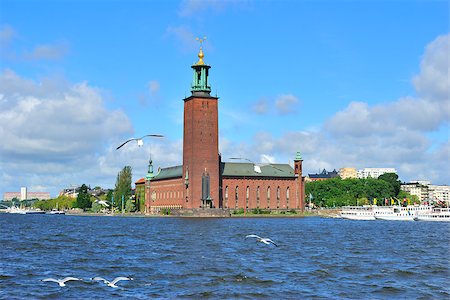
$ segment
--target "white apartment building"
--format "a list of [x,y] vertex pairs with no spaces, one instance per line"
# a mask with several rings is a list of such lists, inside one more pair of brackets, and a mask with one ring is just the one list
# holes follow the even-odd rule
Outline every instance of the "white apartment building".
[[443,201],[445,202],[450,203],[450,199],[449,195],[450,191],[450,186],[446,185],[430,185],[429,188],[429,193],[431,197],[430,198],[435,201]]
[[410,183],[402,184],[401,186],[401,190],[402,190],[412,195],[413,195],[417,196],[420,201],[422,202],[426,201],[430,199],[429,190],[429,185],[423,184],[416,182],[408,182]]
[[416,195],[421,201],[426,201],[430,200],[435,201],[441,201],[445,202],[450,203],[450,186],[446,185],[432,185],[430,181],[422,180],[415,180],[417,181],[412,181],[408,183],[401,185],[401,190],[408,192],[412,195]]
[[393,173],[397,174],[397,172],[395,168],[365,168],[361,170],[358,170],[358,178],[363,179],[371,177],[372,178],[377,178],[381,175],[387,173]]

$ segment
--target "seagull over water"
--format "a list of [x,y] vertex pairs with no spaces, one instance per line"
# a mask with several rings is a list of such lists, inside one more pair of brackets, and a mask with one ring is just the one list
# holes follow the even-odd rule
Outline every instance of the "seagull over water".
[[263,238],[257,235],[251,234],[252,235],[247,235],[246,238],[256,238],[258,242],[261,242],[268,245],[271,244],[275,245],[277,247],[279,246],[269,238]]
[[65,282],[70,281],[81,281],[83,280],[78,278],[72,277],[66,277],[62,279],[47,278],[42,280],[44,282],[55,282],[59,284],[59,286],[64,287],[65,285],[66,287]]
[[117,277],[113,280],[111,282],[101,277],[93,277],[95,278],[91,278],[91,280],[96,281],[102,281],[109,286],[114,288],[118,288],[118,286],[116,284],[117,282],[125,280],[133,280],[133,278],[129,277]]
[[137,141],[137,143],[139,147],[143,146],[143,138],[148,137],[164,137],[163,135],[155,134],[148,134],[138,138],[133,138],[129,139],[116,148],[117,151],[119,149],[126,144],[131,141]]

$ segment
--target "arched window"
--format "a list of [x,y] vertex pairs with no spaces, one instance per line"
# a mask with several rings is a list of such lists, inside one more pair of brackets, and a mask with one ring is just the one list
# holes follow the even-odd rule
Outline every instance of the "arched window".
[[257,203],[256,204],[258,209],[260,206],[260,188],[261,187],[257,186],[256,195],[256,201]]
[[278,185],[277,190],[277,195],[276,193],[277,197],[277,208],[281,207],[280,206],[280,195],[281,197],[280,192],[280,188]]
[[236,186],[235,191],[235,207],[237,210],[238,206],[238,194],[239,190],[238,186]]
[[250,207],[249,206],[249,199],[250,189],[248,185],[246,188],[246,208]]
[[287,187],[286,192],[286,206],[288,210],[289,208],[289,202],[290,192],[289,187]]
[[226,186],[225,189],[225,208],[228,208],[228,186]]
[[270,185],[267,189],[267,208],[270,208]]

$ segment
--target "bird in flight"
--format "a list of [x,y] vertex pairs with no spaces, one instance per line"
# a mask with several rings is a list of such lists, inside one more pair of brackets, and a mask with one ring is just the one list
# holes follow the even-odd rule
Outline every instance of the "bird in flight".
[[82,281],[81,279],[73,277],[66,277],[62,279],[47,278],[42,280],[44,282],[55,282],[59,284],[59,286],[63,287],[67,285],[64,284],[68,281]]
[[133,138],[129,139],[116,148],[117,151],[119,149],[126,144],[131,141],[137,141],[137,143],[139,147],[143,146],[143,138],[148,137],[164,137],[163,135],[155,134],[147,134],[149,135],[145,135],[139,138]]
[[279,246],[269,238],[263,238],[257,235],[251,234],[252,235],[247,235],[246,238],[256,238],[258,242],[261,242],[268,245],[272,244],[276,246],[277,247]]
[[111,282],[101,277],[95,277],[90,279],[93,281],[103,281],[103,283],[108,285],[109,286],[114,288],[118,288],[118,286],[116,284],[117,282],[125,280],[133,280],[133,278],[129,277],[117,277],[113,280]]

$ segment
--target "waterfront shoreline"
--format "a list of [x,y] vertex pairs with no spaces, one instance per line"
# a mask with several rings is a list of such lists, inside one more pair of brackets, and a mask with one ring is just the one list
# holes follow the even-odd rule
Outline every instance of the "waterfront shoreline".
[[[334,218],[339,215],[340,209],[322,209],[320,210],[308,210],[302,213],[300,212],[296,214],[254,214],[250,213],[242,214],[231,214],[227,217],[211,215],[212,216],[204,215],[167,215],[159,214],[155,215],[151,214],[135,213],[113,213],[115,214],[107,213],[82,212],[66,211],[64,215],[73,216],[84,216],[107,217],[122,217],[145,218],[156,218],[160,217],[167,218],[167,217],[172,218],[298,218],[311,217]],[[0,213],[8,213],[5,211],[1,210]]]

